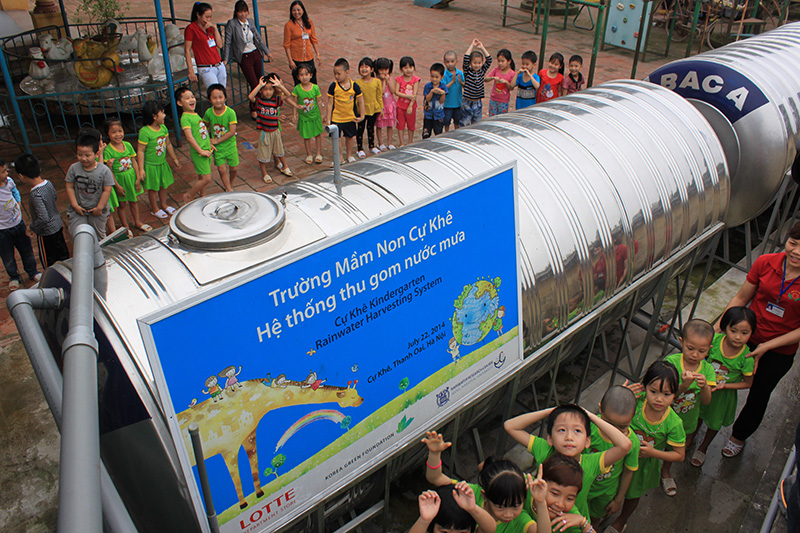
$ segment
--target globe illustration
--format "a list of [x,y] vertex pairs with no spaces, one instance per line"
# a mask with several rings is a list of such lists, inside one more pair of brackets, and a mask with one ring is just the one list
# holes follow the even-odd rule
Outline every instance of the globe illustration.
[[470,285],[465,286],[460,296],[454,302],[455,311],[451,320],[453,329],[453,336],[457,343],[463,345],[473,345],[483,340],[492,329],[498,317],[499,300],[497,289],[500,284],[500,277],[492,281],[480,280]]

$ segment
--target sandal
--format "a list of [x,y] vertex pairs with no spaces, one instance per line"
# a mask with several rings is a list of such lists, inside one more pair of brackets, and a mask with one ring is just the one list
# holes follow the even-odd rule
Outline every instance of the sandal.
[[133,232],[129,229],[127,229],[127,237],[128,239],[132,239],[134,236]]
[[166,207],[166,212],[170,215],[174,214],[177,210],[177,209],[171,206],[167,206],[169,207]]
[[280,167],[280,172],[289,177],[293,176],[293,172],[287,167],[282,167],[281,169]]
[[139,230],[145,232],[151,231],[153,229],[150,225],[145,223],[138,227]]
[[264,183],[269,184],[275,184],[275,183],[269,175],[264,175],[262,179]]
[[721,452],[722,455],[727,458],[732,458],[737,456],[743,451],[744,444],[737,444],[729,439],[723,448]]
[[677,487],[674,478],[661,478],[661,486],[663,490],[667,496],[674,497],[677,493]]
[[317,155],[314,159],[315,163],[322,163],[323,161],[323,157],[320,153],[320,155]]
[[152,215],[160,219],[164,219],[169,218],[167,214],[163,209],[159,209],[159,210],[155,212],[151,212]]
[[704,463],[706,458],[706,454],[698,449],[694,453],[690,461],[690,464],[695,467],[702,467]]
[[311,165],[313,162],[313,156],[309,155],[305,158],[305,163]]

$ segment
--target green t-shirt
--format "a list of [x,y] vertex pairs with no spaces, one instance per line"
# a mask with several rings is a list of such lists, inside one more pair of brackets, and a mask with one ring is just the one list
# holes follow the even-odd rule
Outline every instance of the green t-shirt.
[[[230,131],[230,125],[238,123],[236,114],[234,110],[227,106],[221,115],[217,115],[213,107],[209,108],[205,113],[203,119],[210,129],[211,136],[216,139],[220,138]],[[235,134],[227,140],[214,146],[219,151],[226,151],[231,149],[235,150],[237,141]]]
[[135,150],[129,142],[123,140],[123,152],[116,151],[109,142],[104,151],[104,161],[114,160],[111,169],[115,177],[117,183],[122,183],[124,179],[135,181],[135,177],[134,158],[137,156]]
[[[631,428],[641,442],[646,442],[651,446],[660,451],[664,451],[667,445],[674,447],[684,447],[686,437],[682,420],[674,410],[670,408],[666,409],[660,419],[656,421],[651,421],[646,418],[644,412],[647,403],[646,399],[637,401],[637,409],[631,424]],[[634,472],[626,498],[638,498],[648,490],[658,486],[660,475],[661,461],[653,457],[639,458],[639,469]]]
[[[571,527],[563,531],[563,533],[582,533],[582,531],[579,527],[575,526],[576,527]],[[528,493],[526,503],[526,508],[530,508],[532,505],[532,497],[529,491]],[[573,505],[572,509],[567,512],[567,514],[572,514],[581,515],[577,508],[577,506]],[[539,519],[535,512],[532,512],[531,515],[537,523]],[[548,520],[550,520],[549,517],[548,515]]]
[[[588,497],[594,481],[599,476],[607,472],[609,468],[605,464],[605,450],[597,453],[583,454],[574,458],[579,461],[580,465],[583,470],[583,480],[582,487],[576,499],[575,506],[581,515],[590,519],[588,505]],[[531,435],[527,449],[534,457],[535,461],[539,464],[545,461],[554,452],[554,448],[547,443],[546,439],[541,438]],[[526,512],[533,513],[533,509],[526,508]]]
[[752,376],[754,372],[754,366],[755,362],[753,357],[746,357],[750,350],[746,344],[739,353],[733,358],[728,358],[723,355],[722,347],[722,343],[725,337],[725,333],[716,333],[711,348],[708,355],[707,360],[714,370],[717,384],[728,383],[738,383],[742,381],[745,376]]
[[[181,130],[190,129],[192,136],[202,150],[210,150],[211,146],[210,137],[206,124],[201,119],[197,113],[183,112],[180,121]],[[190,152],[199,155],[197,151],[192,147]]]
[[138,142],[145,146],[144,159],[146,165],[160,165],[166,163],[168,136],[169,135],[167,127],[162,124],[159,129],[155,131],[149,126],[145,126],[140,129]]
[[[697,426],[699,414],[699,396],[701,389],[695,380],[693,381],[687,390],[679,394],[677,394],[673,402],[672,407],[683,421],[685,433],[693,433]],[[708,385],[712,387],[716,385],[716,377],[714,369],[708,361],[702,360],[697,371],[705,376]],[[666,360],[674,365],[678,371],[679,381],[679,387],[683,382],[682,375],[685,369],[684,367],[683,354],[677,353],[666,357]]]
[[[637,471],[639,463],[639,458],[640,440],[629,427],[627,435],[632,444],[631,449],[620,462],[610,465],[608,472],[599,474],[593,482],[589,495],[589,501],[598,498],[605,498],[609,495],[612,499],[616,496],[619,483],[619,478],[622,472],[623,467],[631,471]],[[595,424],[592,424],[591,445],[584,454],[589,453],[594,453],[606,451],[613,447],[613,443],[606,439]]]
[[317,106],[318,100],[321,96],[321,91],[318,85],[313,85],[311,91],[305,91],[300,84],[299,84],[294,87],[292,94],[296,96],[299,107],[300,105],[299,116],[303,119],[312,119],[321,116],[319,107]]

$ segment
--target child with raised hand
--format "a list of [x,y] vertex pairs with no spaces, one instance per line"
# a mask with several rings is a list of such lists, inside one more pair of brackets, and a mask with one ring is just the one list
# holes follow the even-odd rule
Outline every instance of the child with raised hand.
[[366,157],[366,153],[363,148],[363,135],[366,128],[369,151],[374,154],[381,153],[375,143],[375,123],[383,107],[383,101],[382,97],[383,87],[382,81],[375,76],[374,63],[370,57],[364,57],[359,63],[359,72],[360,78],[354,82],[361,90],[364,102],[364,119],[357,126],[357,157],[362,158]]
[[444,63],[446,70],[442,81],[447,88],[448,92],[445,98],[444,105],[444,115],[443,124],[445,132],[449,131],[451,120],[455,129],[458,129],[461,118],[461,108],[463,96],[464,76],[464,72],[456,67],[458,57],[454,50],[446,51],[443,57]]
[[[591,522],[598,526],[603,519],[618,512],[621,508],[633,474],[638,469],[640,444],[638,437],[630,428],[637,404],[636,397],[630,389],[617,385],[608,389],[600,402],[601,417],[627,436],[631,442],[631,448],[622,461],[613,465],[607,474],[602,474],[595,479],[589,492],[588,501]],[[611,441],[597,426],[592,425],[590,453],[601,452],[612,447]]]
[[700,417],[707,427],[705,437],[692,457],[691,464],[697,467],[703,466],[709,446],[721,427],[733,424],[735,418],[738,400],[737,390],[751,388],[754,372],[754,359],[748,356],[750,350],[747,344],[757,325],[756,313],[746,307],[730,307],[721,317],[720,326],[724,333],[715,334],[707,360],[715,370],[716,386],[712,389],[711,402],[700,407]]
[[134,227],[144,232],[152,230],[151,226],[142,222],[140,216],[137,199],[143,192],[139,165],[135,162],[136,152],[131,144],[124,140],[125,132],[121,121],[116,117],[106,121],[105,128],[109,141],[104,150],[103,155],[104,161],[111,169],[115,179],[117,187],[121,190],[118,195],[120,221],[123,227],[128,228],[128,236],[132,236],[129,216],[132,217]]
[[482,533],[493,533],[496,528],[495,520],[486,511],[476,504],[475,495],[471,486],[462,481],[454,485],[447,485],[438,487],[434,490],[428,490],[419,495],[419,508],[420,516],[408,533],[438,533],[442,532],[455,533],[472,533],[478,525]]
[[426,84],[423,90],[424,112],[423,129],[422,138],[426,139],[432,135],[438,135],[442,133],[444,116],[444,104],[448,90],[446,86],[443,82],[445,67],[440,63],[434,63],[430,69],[430,77],[431,81]]
[[79,224],[88,224],[92,226],[97,234],[99,240],[105,238],[107,223],[110,213],[108,202],[115,184],[114,177],[110,169],[99,161],[101,154],[101,137],[100,132],[92,128],[81,128],[76,138],[76,153],[78,161],[69,167],[66,177],[66,190],[70,205],[67,211],[69,232],[73,236]]
[[[280,94],[289,94],[276,74],[272,73],[262,77],[257,85],[248,96],[249,100],[255,103],[257,116],[256,120],[259,133],[259,139],[257,153],[257,158],[264,183],[269,184],[275,183],[267,172],[267,164],[274,159],[280,171],[287,176],[293,176],[292,171],[286,166],[285,155],[279,125],[279,118],[280,108],[283,102]],[[290,105],[296,105],[293,101],[289,100]]]
[[41,262],[43,266],[48,267],[58,261],[69,259],[69,250],[63,234],[63,222],[57,206],[57,191],[51,182],[42,178],[40,164],[37,158],[31,154],[24,154],[16,159],[14,165],[20,180],[30,187],[29,200],[29,209],[31,216],[30,228],[37,236],[37,242]]
[[[486,510],[491,517],[497,524],[496,533],[547,533],[551,531],[550,524],[545,520],[537,524],[523,509],[528,491],[528,483],[523,473],[515,464],[507,460],[496,460],[490,457],[484,461],[480,470],[478,484],[470,484],[478,506]],[[422,441],[428,447],[428,457],[426,463],[426,480],[437,487],[450,486],[455,482],[442,472],[441,452],[452,446],[450,442],[445,442],[441,434],[431,430]],[[538,489],[533,489],[537,508],[543,515],[546,511],[544,500],[544,491],[539,483]]]
[[555,53],[550,56],[548,68],[539,70],[540,84],[537,93],[536,102],[540,103],[548,101],[563,95],[564,63],[564,56],[559,53]]
[[492,57],[478,39],[474,39],[464,54],[463,62],[464,84],[461,113],[461,126],[466,126],[479,121],[482,117],[482,100],[485,95],[484,79],[492,63]]
[[376,60],[374,64],[382,84],[382,110],[376,121],[378,148],[381,152],[397,148],[392,144],[393,136],[393,129],[397,121],[396,110],[396,102],[395,95],[396,89],[391,75],[393,70],[393,63],[391,59],[381,57]]
[[[415,75],[415,61],[409,56],[405,56],[400,59],[399,65],[403,75],[395,77],[395,82],[397,102],[397,128],[399,136],[400,146],[412,143],[416,120],[417,103],[416,100],[418,94],[421,78]],[[404,142],[403,135],[404,130],[407,130],[406,140]]]
[[226,88],[220,84],[213,84],[207,88],[207,95],[213,106],[205,111],[203,119],[210,131],[214,162],[216,166],[225,191],[233,191],[232,184],[237,175],[239,160],[237,141],[237,129],[238,119],[235,111],[226,105]]
[[562,94],[568,95],[580,91],[585,83],[585,80],[581,71],[583,63],[583,58],[579,55],[576,54],[571,56],[568,63],[569,73],[564,79],[562,83]]
[[180,126],[190,146],[190,156],[198,177],[195,183],[183,196],[184,203],[191,202],[199,192],[201,197],[205,195],[206,190],[211,181],[211,158],[213,151],[210,136],[206,124],[195,111],[196,103],[195,97],[190,89],[186,86],[178,88],[175,92],[175,100],[182,111],[180,121]]
[[497,53],[497,65],[489,74],[489,76],[485,78],[485,82],[494,82],[490,93],[489,112],[490,117],[508,112],[510,97],[510,90],[514,87],[515,69],[516,67],[510,51],[504,48]]
[[523,53],[521,57],[521,66],[514,83],[517,90],[516,101],[516,109],[519,110],[530,106],[536,104],[536,94],[540,84],[540,78],[535,72],[537,57],[536,53],[530,50]]
[[[309,164],[323,162],[322,149],[322,139],[323,127],[320,107],[321,91],[318,85],[311,83],[312,74],[311,69],[308,65],[302,65],[297,68],[296,75],[300,83],[295,86],[292,93],[296,98],[298,106],[297,130],[303,140],[307,155],[305,162]],[[316,149],[316,157],[312,156],[312,140],[314,140]]]
[[[539,465],[539,477],[542,481],[542,485],[545,491],[544,502],[544,509],[533,512],[532,516],[540,523],[539,517],[547,516],[545,522],[549,521],[552,531],[566,533],[594,533],[595,531],[590,521],[579,513],[575,504],[577,497],[583,486],[583,470],[576,459],[556,453]],[[531,509],[532,495],[534,491],[532,489],[525,506],[526,511]],[[534,482],[530,474],[528,474],[529,486],[533,486]]]
[[[504,422],[504,429],[515,441],[524,446],[533,456],[537,463],[542,463],[555,452],[578,460],[584,472],[583,486],[578,496],[576,504],[579,512],[586,518],[591,518],[588,507],[588,494],[596,477],[609,472],[612,465],[623,459],[630,450],[632,445],[630,439],[608,422],[574,404],[566,404],[561,406],[524,414]],[[582,454],[591,444],[591,423],[594,423],[613,444],[612,448],[596,453]],[[543,439],[528,432],[526,427],[546,419],[548,438]]]
[[640,497],[649,490],[659,485],[660,462],[679,462],[685,459],[685,434],[680,417],[672,410],[671,405],[679,386],[678,373],[674,365],[665,361],[656,361],[648,369],[640,383],[626,384],[637,396],[636,412],[631,423],[631,428],[640,440],[639,467],[633,474],[620,514],[611,526],[611,533],[623,531],[629,518],[638,505]]
[[172,171],[166,160],[168,154],[177,168],[182,167],[169,140],[169,133],[167,128],[164,124],[165,118],[164,106],[158,101],[146,101],[143,107],[142,118],[144,125],[139,132],[137,156],[139,169],[139,175],[144,181],[144,189],[147,190],[152,214],[159,219],[166,219],[177,210],[167,204],[167,188],[174,183]]
[[[678,371],[679,385],[672,407],[683,422],[683,428],[686,435],[685,447],[690,449],[697,429],[701,404],[706,405],[711,402],[712,390],[716,385],[716,375],[713,367],[705,358],[709,352],[714,336],[713,326],[704,320],[694,319],[687,322],[683,327],[680,338],[682,353],[673,354],[665,358],[665,361],[672,363]],[[662,466],[661,481],[664,492],[669,496],[674,496],[677,492],[677,487],[670,473],[671,462],[664,462]]]

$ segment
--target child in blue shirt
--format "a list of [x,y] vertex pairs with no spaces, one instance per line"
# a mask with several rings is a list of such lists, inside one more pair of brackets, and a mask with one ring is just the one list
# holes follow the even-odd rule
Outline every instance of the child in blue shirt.
[[458,129],[461,118],[461,109],[464,79],[464,72],[456,67],[458,57],[455,51],[451,50],[445,53],[443,58],[446,69],[442,80],[448,90],[444,103],[444,113],[443,124],[445,132],[449,131],[451,119],[453,123],[454,129]]
[[515,87],[517,88],[516,107],[517,110],[531,106],[536,103],[536,93],[540,85],[540,79],[536,71],[537,54],[530,50],[523,53],[521,57],[521,68],[515,80]]
[[440,63],[434,63],[430,69],[431,81],[425,85],[423,90],[424,110],[423,130],[422,137],[424,139],[428,138],[432,135],[438,135],[442,133],[443,125],[443,120],[445,116],[444,104],[448,90],[442,80],[445,72],[445,67]]

